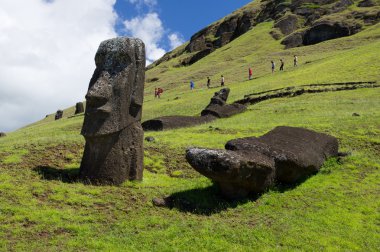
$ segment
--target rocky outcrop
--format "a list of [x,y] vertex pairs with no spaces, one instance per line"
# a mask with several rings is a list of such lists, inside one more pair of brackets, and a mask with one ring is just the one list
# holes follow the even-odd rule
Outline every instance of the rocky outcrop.
[[299,21],[300,23],[300,17],[296,15],[292,14],[289,14],[281,18],[276,22],[274,26],[275,28],[279,28],[281,32],[285,35],[289,35],[290,34],[301,27],[300,26]]
[[83,180],[98,184],[120,184],[126,180],[141,180],[143,175],[143,131],[141,125],[141,120],[145,72],[145,49],[142,40],[123,37],[104,41],[100,45],[95,57],[96,68],[90,82],[86,98],[86,111],[81,134],[85,137],[86,143],[80,169],[80,176]]
[[219,185],[222,193],[226,197],[232,199],[244,197],[251,193],[260,193],[265,191],[276,182],[292,184],[302,180],[319,171],[325,160],[330,157],[334,156],[338,156],[338,143],[337,139],[331,136],[302,128],[289,127],[283,126],[274,129],[261,137],[253,137],[231,140],[225,146],[226,150],[205,149],[197,148],[189,148],[186,153],[186,159],[193,168],[205,176],[211,179]]

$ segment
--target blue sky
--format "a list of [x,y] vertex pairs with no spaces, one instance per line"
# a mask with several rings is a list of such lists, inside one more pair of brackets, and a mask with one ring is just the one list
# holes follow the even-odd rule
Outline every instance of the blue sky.
[[171,50],[170,42],[167,37],[171,34],[176,34],[181,42],[187,41],[196,32],[215,21],[220,19],[237,9],[250,2],[250,0],[193,0],[189,1],[177,0],[117,0],[114,7],[119,17],[116,26],[117,33],[121,35],[134,35],[133,32],[126,30],[123,21],[132,19],[138,17],[144,17],[149,13],[153,13],[157,14],[158,19],[162,22],[163,32],[164,33],[157,43],[158,46],[166,51]]

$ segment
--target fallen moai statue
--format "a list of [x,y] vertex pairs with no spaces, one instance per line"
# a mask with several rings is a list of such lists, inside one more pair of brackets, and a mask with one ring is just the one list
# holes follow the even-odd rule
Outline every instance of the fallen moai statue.
[[157,131],[186,127],[192,126],[200,124],[205,123],[221,118],[229,117],[236,114],[243,112],[248,108],[244,105],[235,103],[231,104],[226,103],[230,90],[229,88],[224,88],[215,93],[210,102],[208,106],[201,112],[201,116],[167,116],[156,118],[143,122],[142,125],[144,131],[150,131],[148,130]]
[[201,112],[201,116],[210,116],[208,115],[214,116],[218,118],[224,118],[229,117],[236,114],[244,112],[247,108],[245,105],[235,103],[231,104],[227,104],[226,102],[230,92],[230,88],[224,88],[217,92],[215,93],[210,102],[208,106]]
[[186,158],[193,168],[202,174],[216,182],[220,187],[222,194],[227,198],[233,199],[244,197],[251,193],[261,193],[265,191],[276,182],[292,184],[302,180],[313,174],[317,173],[327,158],[335,156],[338,156],[338,142],[336,138],[325,134],[316,132],[302,128],[280,126],[260,137],[251,137],[232,140],[226,143],[225,150],[193,148],[189,148],[186,153]]
[[86,143],[80,170],[80,178],[98,184],[120,184],[126,180],[141,180],[143,175],[143,131],[141,125],[141,118],[145,72],[145,46],[141,40],[123,37],[103,41],[100,45],[95,57],[96,68],[89,85],[86,97],[86,111],[81,134],[85,137]]

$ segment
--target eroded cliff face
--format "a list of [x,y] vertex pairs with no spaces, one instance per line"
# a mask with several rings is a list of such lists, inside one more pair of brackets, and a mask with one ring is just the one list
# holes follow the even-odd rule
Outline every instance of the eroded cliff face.
[[150,66],[149,68],[188,52],[189,56],[181,60],[178,66],[182,66],[191,65],[211,53],[216,49],[222,47],[251,29],[261,22],[274,21],[274,27],[270,33],[274,39],[281,40],[281,43],[287,48],[315,44],[327,40],[351,35],[361,31],[364,26],[376,24],[380,19],[380,0],[363,0],[356,5],[353,0],[263,0],[259,1],[254,1],[231,14],[223,19],[216,22],[198,32],[192,36],[188,44],[180,50],[168,53],[159,60]]

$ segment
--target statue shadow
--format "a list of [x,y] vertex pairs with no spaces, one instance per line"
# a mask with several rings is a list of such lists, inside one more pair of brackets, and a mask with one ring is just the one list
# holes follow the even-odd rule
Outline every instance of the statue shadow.
[[[208,216],[214,214],[219,213],[230,208],[235,208],[248,202],[253,202],[259,199],[266,192],[259,194],[251,194],[245,198],[234,200],[228,200],[222,196],[218,187],[216,184],[209,187],[200,189],[192,189],[180,192],[175,193],[164,199],[169,208],[175,208],[182,212],[187,212],[200,215],[206,215]],[[277,183],[272,187],[269,190],[274,192],[283,193],[294,189],[306,181],[309,177],[300,180],[295,183],[288,184],[282,183]]]
[[66,183],[72,183],[81,182],[79,178],[79,168],[74,168],[64,169],[46,166],[38,166],[32,169],[34,171],[40,175],[44,180],[53,180],[60,181]]
[[165,199],[166,203],[169,208],[175,208],[182,212],[193,213],[193,214],[204,215],[209,216],[221,212],[230,208],[235,208],[250,201],[254,201],[258,199],[261,195],[251,195],[246,198],[235,200],[229,200],[222,197],[219,190],[218,186],[214,184],[210,187],[198,189],[192,189],[180,192],[174,193]]

